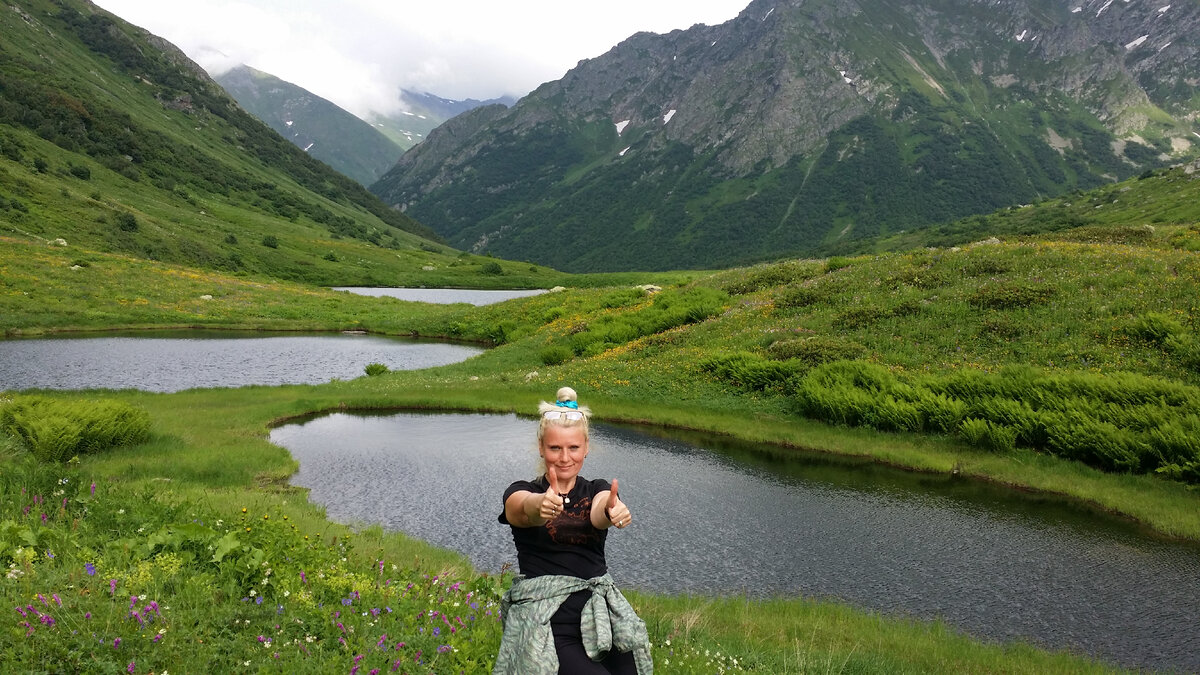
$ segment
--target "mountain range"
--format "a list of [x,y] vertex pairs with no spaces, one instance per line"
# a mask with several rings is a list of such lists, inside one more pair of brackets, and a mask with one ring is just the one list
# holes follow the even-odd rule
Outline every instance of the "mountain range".
[[404,149],[381,131],[334,104],[298,86],[271,75],[243,65],[216,76],[215,80],[246,110],[306,152],[343,174],[365,185],[373,183],[395,164]]
[[856,249],[864,238],[886,236],[1120,180],[1197,156],[1200,145],[1200,4],[1109,0],[754,0],[737,18],[718,26],[698,26],[664,35],[639,33],[510,106],[481,106],[453,118],[432,133],[371,188],[379,197],[429,226],[458,248],[532,260],[569,271],[723,266],[786,255],[819,255]]

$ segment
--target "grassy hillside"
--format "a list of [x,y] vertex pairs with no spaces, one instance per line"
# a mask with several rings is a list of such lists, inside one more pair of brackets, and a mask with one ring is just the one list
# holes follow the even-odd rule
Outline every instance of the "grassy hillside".
[[170,45],[86,3],[27,0],[0,15],[0,233],[29,243],[64,239],[69,245],[203,268],[328,284],[507,286],[540,285],[547,270],[523,265],[520,278],[497,279],[515,268],[480,275],[477,270],[487,261],[472,259],[429,239],[431,231],[373,197],[365,188],[305,154],[243,111],[194,65]]

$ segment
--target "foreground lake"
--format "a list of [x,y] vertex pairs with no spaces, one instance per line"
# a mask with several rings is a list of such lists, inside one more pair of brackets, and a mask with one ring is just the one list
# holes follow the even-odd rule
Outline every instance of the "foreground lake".
[[369,335],[329,333],[304,334],[233,331],[156,331],[85,336],[65,336],[0,340],[0,390],[39,388],[55,389],[130,388],[159,392],[170,392],[199,387],[235,387],[249,385],[312,384],[362,376],[368,363],[382,363],[392,370],[412,370],[459,362],[484,351],[473,346]]
[[[634,525],[609,537],[610,571],[622,586],[655,592],[827,597],[894,615],[945,619],[949,624],[986,639],[1025,640],[1051,648],[1070,648],[1130,666],[1200,670],[1200,547],[1165,541],[1129,524],[1070,503],[1024,495],[970,481],[893,471],[874,465],[792,454],[771,458],[745,446],[710,437],[666,438],[622,427],[596,425],[583,476],[621,479],[621,493],[636,515]],[[494,571],[516,563],[509,529],[496,523],[503,490],[513,479],[534,477],[536,422],[514,416],[406,413],[386,415],[330,415],[272,430],[271,440],[289,449],[301,465],[292,483],[311,488],[311,498],[338,521],[376,523],[466,554],[479,569]]]

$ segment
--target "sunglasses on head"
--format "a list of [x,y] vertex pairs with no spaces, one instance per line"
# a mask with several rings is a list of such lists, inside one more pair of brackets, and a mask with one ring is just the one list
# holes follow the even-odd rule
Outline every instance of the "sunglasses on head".
[[543,418],[549,420],[559,419],[561,417],[570,420],[579,420],[583,418],[583,413],[575,410],[568,410],[564,411],[554,410],[543,412]]

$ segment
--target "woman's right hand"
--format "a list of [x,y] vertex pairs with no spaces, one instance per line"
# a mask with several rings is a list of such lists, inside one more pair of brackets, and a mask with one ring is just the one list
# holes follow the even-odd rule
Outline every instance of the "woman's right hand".
[[557,491],[558,486],[556,473],[552,466],[547,468],[548,487],[547,491],[543,494],[538,512],[539,517],[548,522],[558,516],[563,510],[564,501]]

